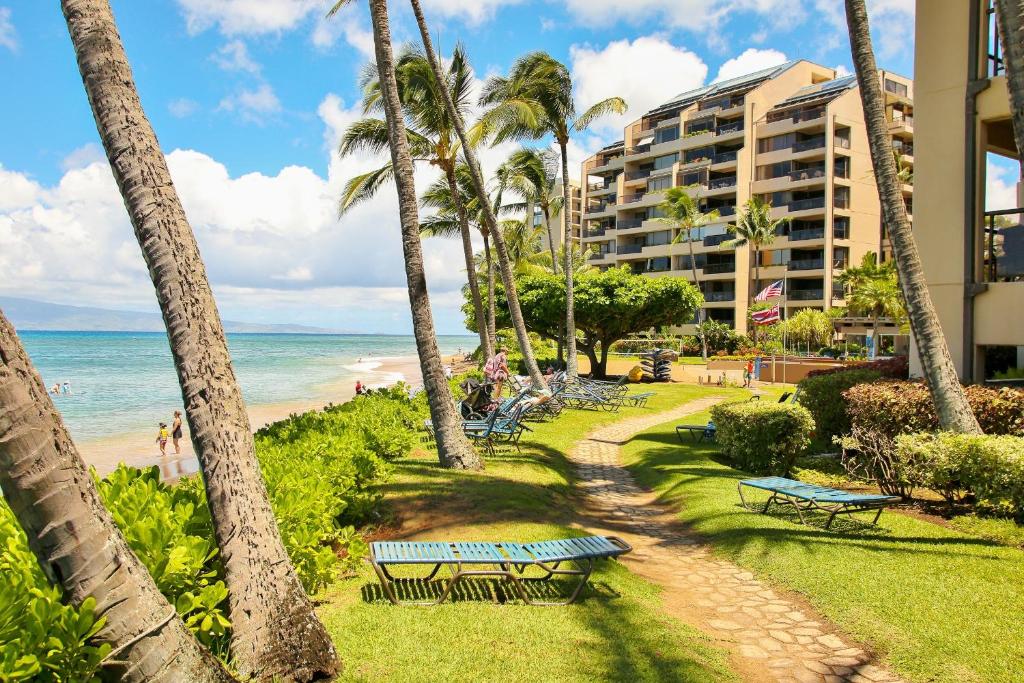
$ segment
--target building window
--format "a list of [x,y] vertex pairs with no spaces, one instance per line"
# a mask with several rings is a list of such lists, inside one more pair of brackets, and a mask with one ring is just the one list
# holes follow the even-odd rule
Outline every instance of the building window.
[[685,163],[689,163],[701,160],[710,160],[714,152],[713,148],[709,147],[687,151],[685,155]]
[[833,237],[836,239],[849,239],[849,229],[850,221],[849,217],[843,216],[835,216],[833,222]]
[[672,179],[670,175],[649,179],[647,187],[648,192],[652,192],[661,191],[672,187]]
[[645,246],[656,246],[668,244],[671,242],[671,231],[665,230],[646,234],[644,237],[645,241]]
[[655,131],[655,144],[673,141],[679,138],[679,134],[680,130],[678,125],[667,127]]
[[981,282],[1024,282],[1024,208],[987,211],[984,215],[983,239],[982,248],[983,263]]
[[906,85],[886,78],[884,81],[884,89],[889,92],[902,96],[908,96],[908,89]]
[[833,201],[835,208],[846,209],[850,207],[850,188],[846,187],[835,187]]
[[987,19],[986,23],[987,29],[987,72],[986,74],[989,78],[1001,75],[1005,73],[1005,67],[1002,55],[1002,47],[999,35],[994,0],[987,0]]
[[666,216],[665,212],[659,207],[650,207],[646,209],[646,219],[661,218]]
[[654,170],[660,170],[670,168],[678,161],[678,153],[670,154],[655,158],[654,163]]
[[849,178],[850,168],[850,158],[848,157],[839,156],[835,158],[834,165],[834,176],[841,178]]

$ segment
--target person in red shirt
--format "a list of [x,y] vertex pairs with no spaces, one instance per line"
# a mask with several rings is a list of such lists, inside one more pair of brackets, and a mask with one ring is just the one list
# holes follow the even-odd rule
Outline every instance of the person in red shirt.
[[744,386],[747,387],[753,386],[752,385],[753,380],[754,364],[753,360],[748,360],[746,364],[745,369],[744,376],[745,382]]
[[358,379],[355,385],[355,391],[356,395],[362,395],[364,392],[364,387],[361,382]]

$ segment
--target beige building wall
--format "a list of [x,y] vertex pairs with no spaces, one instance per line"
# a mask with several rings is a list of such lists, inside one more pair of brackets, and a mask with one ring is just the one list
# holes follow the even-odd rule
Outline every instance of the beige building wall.
[[[542,249],[545,251],[549,250],[549,235],[554,235],[555,250],[560,248],[564,240],[563,212],[559,211],[549,217],[549,224],[544,223],[543,215],[539,208],[535,208],[534,225],[540,228]],[[575,244],[580,244],[581,216],[581,205],[582,199],[579,181],[570,179],[570,193],[572,205],[572,211],[570,221],[571,236]],[[561,196],[563,186],[561,181],[557,181],[554,193]]]
[[[915,91],[915,234],[929,288],[956,368],[965,381],[985,380],[985,346],[1024,347],[1024,281],[985,282],[983,236],[987,152],[1016,156],[1009,128],[1009,100],[1004,76],[990,77],[987,1],[981,0],[918,0],[916,20]],[[920,374],[920,364],[916,353],[911,354],[911,373]]]

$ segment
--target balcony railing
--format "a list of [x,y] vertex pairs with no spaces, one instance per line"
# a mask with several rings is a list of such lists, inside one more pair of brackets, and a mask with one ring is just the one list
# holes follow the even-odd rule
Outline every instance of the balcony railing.
[[645,143],[647,144],[637,145],[633,147],[627,148],[624,150],[626,155],[631,155],[642,154],[650,151],[652,144],[650,143]]
[[600,158],[596,160],[594,169],[601,168],[608,165],[613,161],[622,157],[622,153],[617,155],[608,157]]
[[825,147],[825,136],[819,136],[794,143],[791,150],[795,153],[807,151]]
[[601,260],[606,257],[606,253],[602,252],[592,252],[587,259],[592,261]]
[[808,167],[794,170],[789,173],[790,180],[795,181],[805,180],[824,177],[826,173],[825,167],[823,166]]
[[715,130],[715,135],[720,136],[725,135],[743,130],[743,123],[735,123],[733,124],[729,124],[717,127]]
[[820,300],[824,298],[824,289],[804,289],[792,290],[791,288],[786,297],[790,300],[802,301],[813,300]]
[[621,230],[626,230],[630,229],[639,228],[643,224],[643,219],[625,219],[616,221],[616,229]]
[[715,154],[711,161],[715,164],[733,161],[737,160],[737,151],[729,151]]
[[841,270],[847,268],[849,262],[847,258],[843,257],[834,257],[832,263],[832,268],[834,269]]
[[913,145],[904,143],[898,144],[894,142],[893,149],[898,155],[914,156],[914,150]]
[[730,205],[728,206],[723,206],[717,207],[720,216],[722,217],[734,215],[736,212],[736,205]]
[[823,258],[814,258],[810,259],[802,259],[790,260],[787,267],[790,271],[811,270],[820,269],[824,268],[825,262]]
[[588,191],[596,191],[605,189],[606,185],[603,183],[589,183],[587,186]]
[[645,170],[630,171],[625,174],[625,180],[629,181],[634,180],[646,178],[651,175],[651,169],[643,169]]
[[825,238],[824,226],[820,228],[816,228],[792,230],[789,235],[790,242]]
[[622,245],[617,248],[617,253],[621,255],[635,254],[639,254],[642,250],[644,245],[640,244],[625,244],[627,245]]
[[703,272],[706,274],[714,274],[731,273],[735,271],[735,262],[730,262],[728,263],[708,263],[703,266]]
[[733,239],[733,236],[729,234],[724,234],[722,235],[716,235],[705,237],[703,240],[703,246],[717,246],[726,241]]
[[726,302],[735,300],[735,291],[709,291],[704,294],[705,301],[710,302]]
[[589,229],[584,232],[584,236],[590,238],[604,236],[606,233],[607,228],[600,228],[596,229]]
[[712,190],[730,187],[735,187],[737,183],[737,176],[730,176],[709,180],[708,188]]
[[584,213],[589,214],[594,214],[608,211],[614,204],[614,199],[611,200],[591,205],[587,207]]
[[792,201],[788,204],[788,210],[792,212],[820,208],[824,208],[825,204],[825,196],[815,197],[800,200]]
[[793,112],[770,112],[767,116],[767,122],[772,123],[789,119],[795,123],[813,120],[824,117],[825,113],[825,107]]
[[895,116],[890,122],[890,127],[913,127],[914,123],[914,117],[911,115],[906,115],[902,116]]
[[646,193],[635,193],[630,195],[624,195],[621,199],[621,203],[624,204],[634,203],[640,201],[645,197]]

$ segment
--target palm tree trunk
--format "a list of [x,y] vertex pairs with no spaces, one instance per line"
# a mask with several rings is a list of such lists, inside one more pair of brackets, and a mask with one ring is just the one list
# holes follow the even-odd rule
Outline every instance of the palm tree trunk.
[[995,0],[996,16],[1002,45],[1003,57],[1011,106],[1011,119],[1019,158],[1024,165],[1024,0]]
[[468,282],[482,351],[485,358],[490,358],[494,353],[494,348],[490,343],[478,281],[472,245],[468,218],[457,183],[453,166],[445,169],[445,173],[459,220],[462,245],[466,264]]
[[549,245],[549,249],[552,260],[552,271],[556,276],[558,273],[558,266],[557,251],[555,245],[555,234],[553,231],[550,221],[549,208],[546,204],[542,204],[542,210],[544,218],[546,231],[547,231]]
[[562,172],[563,198],[563,238],[564,264],[566,288],[566,307],[565,326],[566,372],[570,378],[577,376],[576,330],[574,316],[574,276],[572,260],[573,256],[571,229],[571,191],[568,175],[567,142],[560,141]]
[[[404,260],[414,331],[423,379],[438,447],[439,460],[443,467],[458,469],[482,469],[484,463],[463,433],[461,422],[455,411],[453,397],[444,373],[437,344],[425,277],[419,230],[418,205],[413,177],[414,172],[397,88],[386,0],[370,0],[376,59],[389,136],[389,142],[398,196]],[[435,72],[439,84],[445,84],[444,76]]]
[[489,202],[482,172],[475,152],[467,135],[461,114],[456,108],[432,43],[419,1],[410,0],[417,22],[427,56],[445,102],[446,109],[455,126],[470,173],[474,188],[481,202],[485,227],[493,238],[512,322],[528,373],[534,386],[543,387],[545,383],[534,356],[521,310],[513,273],[504,239],[498,227],[494,211]]
[[917,342],[923,369],[942,428],[954,432],[981,433],[980,428],[960,383],[930,296],[914,237],[907,219],[906,209],[891,150],[891,144],[885,121],[884,106],[872,45],[864,0],[845,0],[848,26],[854,64],[860,89],[872,160],[885,223],[889,228],[901,286],[913,335]]
[[[754,266],[755,270],[754,289],[759,292],[760,282],[759,270],[760,268],[760,252],[759,248],[755,246],[754,249]],[[752,323],[753,332],[752,339],[755,345],[757,344],[758,332],[758,327],[756,323]],[[750,291],[750,287],[748,284],[748,310],[753,301],[754,293]]]
[[487,232],[483,230],[484,251],[486,263],[487,275],[488,299],[487,324],[488,336],[492,350],[497,348],[496,335],[496,315],[495,292],[494,270],[489,237]]
[[[706,363],[708,359],[708,352],[706,340],[702,326],[704,321],[704,308],[702,304],[697,310],[698,322],[697,331],[699,340],[701,344],[702,359]],[[691,273],[695,286],[700,290],[703,296],[703,288],[698,280],[697,271],[695,264],[695,255],[689,229],[687,229],[687,241],[691,267]]]
[[302,587],[283,544],[256,458],[248,415],[232,367],[220,319],[195,238],[175,190],[155,133],[144,114],[108,0],[62,0],[62,6],[95,122],[152,278],[167,331],[194,448],[199,460],[229,592],[230,617],[233,624],[231,648],[238,673],[257,679],[307,680],[336,673],[339,667],[334,647]]
[[105,663],[109,673],[124,681],[142,683],[148,681],[222,683],[235,680],[208,651],[197,642],[130,548],[101,501],[94,484],[44,386],[7,319],[0,310],[0,489],[28,537],[29,545],[50,582],[62,588],[66,600],[77,606],[90,597],[96,600],[96,617],[106,620],[94,640],[112,645],[112,652]]

